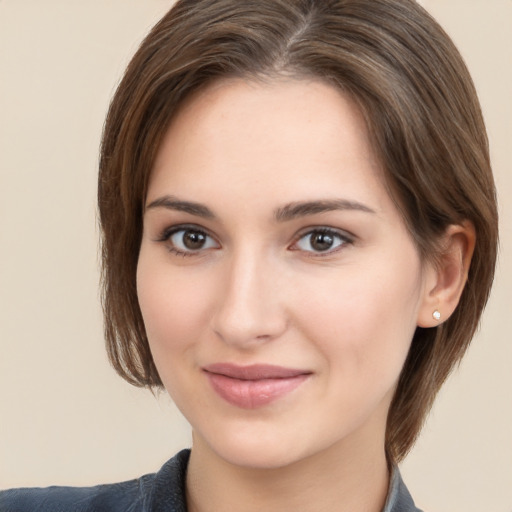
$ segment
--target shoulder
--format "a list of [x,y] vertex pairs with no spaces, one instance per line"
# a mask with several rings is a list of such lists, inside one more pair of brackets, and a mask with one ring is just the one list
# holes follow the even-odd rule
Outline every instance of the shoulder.
[[183,451],[168,461],[158,473],[145,475],[137,479],[119,483],[99,485],[88,487],[71,487],[55,486],[44,488],[25,488],[0,491],[0,512],[152,512],[158,510],[185,512],[184,486],[186,467],[188,460],[188,451]]
[[128,512],[143,511],[146,492],[151,486],[154,475],[147,475],[139,479],[120,483],[94,486],[90,487],[67,487],[55,486],[44,488],[27,488],[7,490],[0,493],[0,511],[5,512],[94,512]]

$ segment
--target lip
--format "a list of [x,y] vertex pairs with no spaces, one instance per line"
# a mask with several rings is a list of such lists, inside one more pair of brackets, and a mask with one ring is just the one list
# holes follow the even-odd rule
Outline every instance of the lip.
[[289,394],[312,375],[310,371],[265,364],[257,364],[246,366],[240,366],[229,363],[218,363],[202,367],[214,391],[222,398],[232,405],[245,409],[254,409],[271,403]]

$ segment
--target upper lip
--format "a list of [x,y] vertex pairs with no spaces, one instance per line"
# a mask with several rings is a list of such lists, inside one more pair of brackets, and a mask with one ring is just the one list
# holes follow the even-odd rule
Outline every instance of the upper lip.
[[254,364],[246,366],[242,366],[231,363],[215,363],[203,367],[203,370],[209,373],[221,375],[231,378],[241,380],[255,380],[292,378],[313,373],[307,370],[290,368],[267,364]]

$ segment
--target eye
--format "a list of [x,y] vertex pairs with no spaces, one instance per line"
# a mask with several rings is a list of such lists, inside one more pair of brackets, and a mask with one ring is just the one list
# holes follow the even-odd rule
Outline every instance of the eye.
[[219,244],[207,233],[197,228],[191,227],[179,227],[165,231],[159,241],[165,241],[170,245],[169,249],[173,252],[180,255],[193,255],[201,251],[214,248],[219,248]]
[[316,228],[306,233],[293,245],[292,249],[315,253],[330,253],[334,252],[339,248],[344,245],[351,242],[350,238],[335,230],[328,228]]

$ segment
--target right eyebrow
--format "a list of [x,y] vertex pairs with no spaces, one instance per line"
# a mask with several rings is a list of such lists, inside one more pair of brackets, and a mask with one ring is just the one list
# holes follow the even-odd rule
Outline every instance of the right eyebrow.
[[160,208],[185,212],[200,217],[210,219],[214,219],[215,217],[214,213],[209,208],[202,204],[178,199],[174,196],[166,195],[152,201],[152,202],[146,205],[145,209],[146,211],[151,209]]

